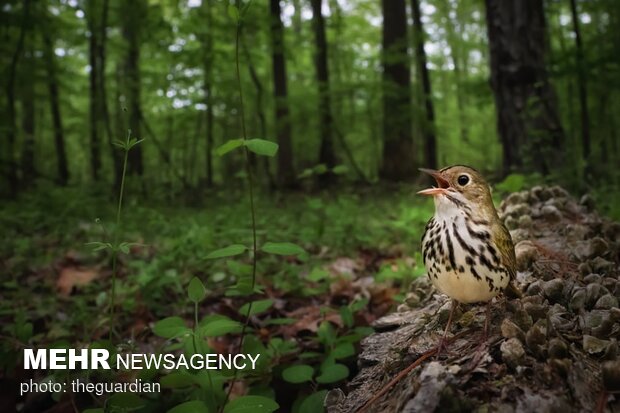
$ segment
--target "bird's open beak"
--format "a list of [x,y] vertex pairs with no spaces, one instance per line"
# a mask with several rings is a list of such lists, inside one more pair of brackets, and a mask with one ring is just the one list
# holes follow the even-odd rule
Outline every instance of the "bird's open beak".
[[450,186],[448,181],[442,177],[439,171],[423,168],[419,168],[420,171],[425,173],[433,177],[436,181],[438,187],[434,187],[422,190],[416,193],[423,195],[433,196],[445,193],[447,188]]

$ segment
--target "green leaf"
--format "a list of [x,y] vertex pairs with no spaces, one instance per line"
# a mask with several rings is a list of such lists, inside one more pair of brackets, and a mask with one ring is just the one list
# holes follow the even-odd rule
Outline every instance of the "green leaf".
[[348,167],[345,165],[338,165],[333,168],[332,167],[332,172],[336,175],[343,175],[347,173],[348,173]]
[[186,326],[183,320],[179,317],[168,317],[159,321],[155,324],[153,328],[153,332],[158,336],[169,339],[172,338],[177,337],[190,331]]
[[206,289],[203,284],[201,280],[197,277],[193,277],[188,286],[188,296],[191,301],[195,303],[199,303],[205,298],[206,294]]
[[282,375],[283,379],[288,382],[297,384],[309,381],[311,381],[314,373],[314,370],[310,365],[297,365],[291,366],[283,370]]
[[248,310],[251,303],[251,307],[249,315],[250,316],[263,312],[270,308],[273,304],[273,299],[265,299],[263,300],[259,300],[244,304],[238,311],[241,315],[245,316],[248,315]]
[[336,339],[336,333],[332,324],[328,321],[322,321],[317,332],[318,337],[320,342],[328,346],[332,345]]
[[328,170],[327,166],[324,164],[319,164],[314,167],[313,168],[313,172],[317,175],[325,174]]
[[354,322],[353,313],[351,309],[348,306],[344,306],[340,308],[340,315],[343,322],[346,327],[350,328],[352,327]]
[[232,333],[236,333],[241,331],[242,327],[241,323],[227,318],[223,318],[221,319],[217,319],[209,322],[200,328],[200,332],[202,336],[209,337],[213,337],[222,336],[226,334]]
[[224,248],[213,251],[206,256],[206,259],[211,259],[227,257],[234,256],[241,254],[247,250],[247,247],[244,245],[238,244],[234,244]]
[[209,410],[207,406],[203,401],[199,400],[193,400],[191,401],[185,402],[179,405],[178,405],[167,411],[167,413],[209,413]]
[[306,251],[298,245],[288,242],[276,243],[270,242],[266,242],[261,248],[262,251],[267,253],[281,255],[296,255],[304,253]]
[[239,12],[238,8],[234,5],[233,4],[229,4],[228,7],[228,14],[231,19],[236,22],[240,21],[239,20]]
[[333,364],[329,364],[322,369],[321,375],[316,378],[316,382],[324,384],[337,382],[347,378],[349,374],[349,371],[346,365],[335,363]]
[[107,401],[107,406],[110,407],[112,411],[116,410],[120,410],[128,412],[138,410],[145,406],[145,402],[141,398],[136,395],[132,393],[116,393],[110,397]]
[[311,394],[305,398],[302,402],[299,407],[298,413],[320,413],[324,411],[324,404],[325,398],[328,392],[327,390],[322,390]]
[[342,342],[335,347],[329,354],[336,359],[340,359],[349,357],[355,354],[355,349],[352,343],[348,342]]
[[108,249],[113,250],[113,247],[111,243],[95,242],[89,242],[85,245],[93,247],[93,251],[97,251],[105,249]]
[[182,388],[191,386],[195,384],[195,381],[193,376],[189,374],[180,372],[174,372],[162,377],[160,381],[161,386],[165,388]]
[[102,408],[95,408],[91,409],[87,409],[81,412],[84,413],[105,413],[105,410]]
[[224,413],[270,413],[278,409],[279,405],[274,400],[260,396],[241,396],[227,403],[224,409]]
[[274,142],[269,141],[262,139],[251,139],[244,142],[246,147],[251,151],[257,154],[271,157],[275,156],[278,150],[278,145]]
[[[216,155],[221,157],[222,156],[227,153],[243,145],[243,140],[241,139],[232,139],[220,146],[215,150]],[[231,7],[237,10],[237,8],[233,5],[229,5],[229,12]]]
[[140,139],[132,138],[129,143],[127,150],[128,148],[128,150],[132,148],[140,143],[144,141],[144,139]]

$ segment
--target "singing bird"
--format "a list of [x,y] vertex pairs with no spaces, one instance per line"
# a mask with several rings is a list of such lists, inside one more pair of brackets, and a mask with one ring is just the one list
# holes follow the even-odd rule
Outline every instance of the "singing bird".
[[441,292],[452,298],[452,306],[444,334],[439,346],[440,352],[451,323],[454,311],[459,303],[487,302],[487,317],[485,321],[484,332],[485,339],[487,333],[490,301],[502,291],[508,289],[518,295],[518,290],[512,283],[516,273],[516,261],[513,243],[509,232],[500,220],[492,200],[489,186],[480,173],[471,167],[460,165],[454,165],[439,170],[419,169],[436,179],[437,186],[419,191],[418,194],[432,196],[435,204],[435,213],[426,226],[422,239],[423,259],[429,277],[434,286]]

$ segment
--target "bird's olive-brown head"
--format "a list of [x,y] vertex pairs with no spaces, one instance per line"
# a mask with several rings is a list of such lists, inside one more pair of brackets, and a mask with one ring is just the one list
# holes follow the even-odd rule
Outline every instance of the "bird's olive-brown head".
[[418,192],[418,194],[433,196],[435,201],[436,213],[449,214],[455,213],[460,209],[467,207],[476,215],[488,217],[493,216],[497,216],[492,199],[489,186],[481,174],[471,167],[460,165],[446,167],[438,171],[434,170],[421,168],[420,171],[430,175],[437,181],[437,187],[429,188]]

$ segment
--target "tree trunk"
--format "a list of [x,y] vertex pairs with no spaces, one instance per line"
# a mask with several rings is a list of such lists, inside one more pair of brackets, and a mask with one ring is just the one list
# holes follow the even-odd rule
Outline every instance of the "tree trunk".
[[455,4],[456,19],[451,18],[450,12],[453,10],[451,0],[442,0],[439,4],[443,10],[445,21],[446,37],[450,50],[450,56],[453,66],[453,70],[455,78],[455,92],[456,96],[461,140],[467,143],[469,142],[469,131],[467,121],[466,108],[467,104],[466,100],[466,96],[463,90],[463,73],[467,74],[466,68],[462,67],[462,60],[466,60],[468,50],[463,46],[460,47],[456,44],[460,41],[461,33],[455,33],[455,26],[459,25],[463,26],[466,22],[466,16],[458,9],[463,7],[463,3],[459,3]]
[[584,55],[581,36],[576,0],[570,0],[571,10],[573,25],[573,30],[575,35],[576,55],[576,63],[577,69],[581,124],[582,156],[586,162],[586,166],[589,159],[591,150],[590,125],[587,94],[587,78],[585,68]]
[[203,5],[206,16],[206,21],[207,25],[204,42],[205,53],[204,62],[204,70],[205,80],[204,87],[206,110],[206,163],[207,187],[213,187],[213,167],[212,162],[213,142],[213,102],[212,95],[213,91],[212,82],[212,76],[214,60],[213,45],[213,30],[212,7],[211,0],[203,0]]
[[57,160],[57,167],[58,181],[61,186],[65,186],[68,182],[69,176],[66,153],[64,134],[60,109],[59,94],[53,43],[49,33],[46,30],[43,35],[44,49],[44,55],[46,64],[48,88],[50,101],[50,108],[53,127],[54,141]]
[[383,179],[395,181],[409,179],[414,176],[416,166],[411,128],[411,101],[409,58],[407,51],[407,29],[405,0],[382,0],[383,21],[382,52],[383,76],[382,82],[383,92],[383,160],[380,175]]
[[293,160],[290,119],[287,98],[287,85],[286,66],[284,54],[284,32],[281,17],[281,12],[279,0],[270,0],[271,34],[275,106],[275,120],[277,139],[279,146],[277,157],[278,163],[278,175],[279,185],[284,188],[289,188],[295,186],[295,174]]
[[98,44],[98,33],[96,21],[97,15],[95,6],[96,4],[95,0],[88,0],[86,10],[86,20],[89,33],[89,48],[88,52],[90,69],[89,76],[89,120],[90,142],[90,171],[92,179],[98,182],[101,165],[100,142],[99,133],[99,121],[100,111],[99,106],[100,100],[98,91],[99,67],[97,56]]
[[[516,170],[523,170],[524,166],[532,167],[543,174],[547,174],[551,169],[559,163],[565,142],[564,133],[558,117],[556,97],[551,85],[545,63],[546,49],[544,13],[542,3],[538,0],[525,0],[521,2],[511,2],[499,0],[485,0],[487,25],[490,53],[491,85],[495,96],[497,116],[497,126],[503,149],[503,173],[507,174]],[[525,158],[529,154],[533,154],[531,158]]]
[[421,14],[419,0],[411,0],[413,18],[416,55],[416,60],[422,83],[426,115],[426,121],[423,126],[425,147],[424,152],[425,166],[433,169],[437,169],[437,147],[435,131],[435,119],[434,108],[432,98],[432,93],[430,75],[427,65],[427,57],[424,49],[425,35],[421,19]]
[[[123,36],[128,45],[127,53],[125,57],[124,68],[126,83],[125,89],[127,97],[129,116],[129,128],[131,131],[131,136],[138,139],[142,138],[140,125],[141,113],[140,91],[141,87],[141,80],[139,63],[140,53],[141,24],[146,20],[145,16],[147,9],[147,3],[143,0],[127,3],[124,7],[123,30]],[[143,173],[143,164],[142,147],[136,144],[130,151],[128,157],[128,173],[141,176]]]
[[[313,12],[313,26],[315,37],[315,57],[316,77],[318,85],[319,101],[319,132],[320,140],[319,163],[325,165],[330,169],[336,165],[336,158],[334,152],[332,133],[332,126],[333,122],[331,110],[330,98],[327,39],[326,41],[325,22],[322,13],[322,0],[311,0]],[[320,182],[325,185],[333,180],[333,176],[330,172],[320,176]]]
[[[120,188],[120,183],[122,171],[122,159],[117,148],[112,144],[115,140],[112,130],[112,126],[110,114],[108,107],[106,81],[106,54],[107,32],[109,9],[109,0],[102,0],[101,21],[99,33],[99,39],[97,51],[97,60],[99,65],[98,90],[102,120],[106,131],[109,148],[113,163],[114,172],[114,184],[115,188]],[[121,136],[116,139],[122,139]]]
[[22,5],[23,9],[19,35],[16,47],[13,53],[8,71],[8,79],[6,85],[8,128],[7,135],[6,155],[8,159],[3,160],[4,165],[10,192],[13,196],[17,193],[18,185],[17,165],[15,161],[15,156],[16,124],[15,91],[18,62],[22,55],[27,27],[30,16],[30,0],[24,0]]
[[22,120],[23,140],[21,165],[22,177],[21,187],[27,188],[31,185],[36,174],[35,167],[34,153],[35,149],[35,103],[34,74],[31,69],[33,68],[33,51],[30,44],[28,46],[26,55],[24,60],[25,68],[20,73],[23,77],[21,83]]

